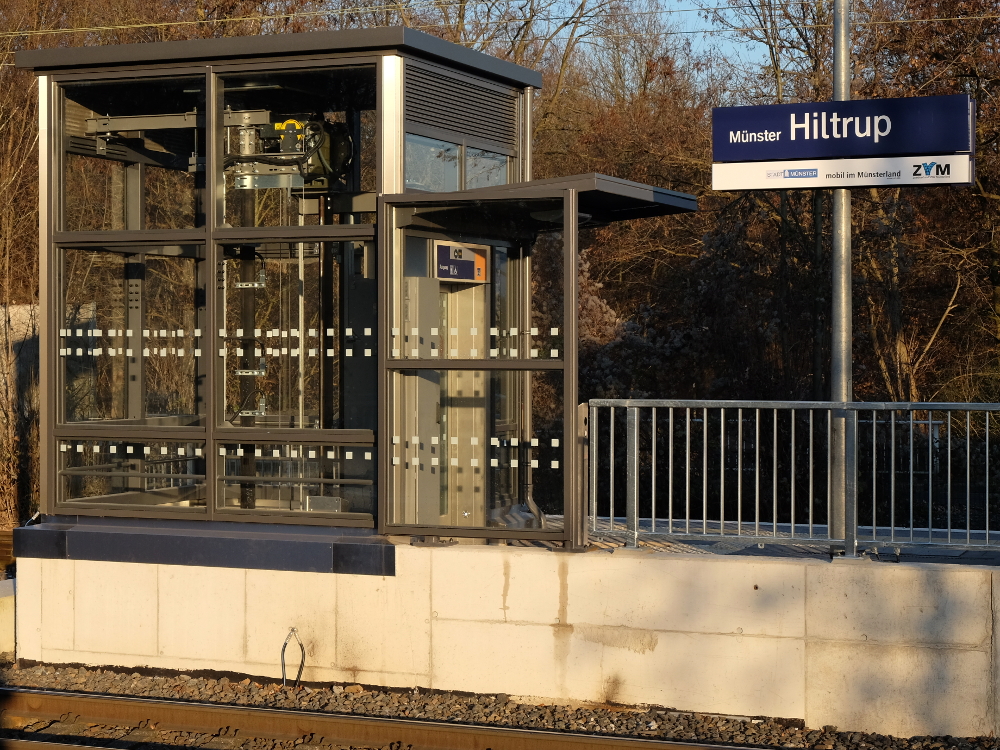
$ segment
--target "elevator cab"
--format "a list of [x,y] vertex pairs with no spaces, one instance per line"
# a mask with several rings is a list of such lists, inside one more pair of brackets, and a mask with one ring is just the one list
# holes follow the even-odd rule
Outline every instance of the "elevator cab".
[[556,195],[538,198],[461,201],[410,197],[409,205],[387,205],[384,291],[390,303],[382,333],[386,339],[383,376],[387,409],[386,424],[387,478],[390,496],[386,509],[391,524],[417,528],[440,528],[563,535],[564,527],[566,429],[565,376],[566,349],[564,197]]

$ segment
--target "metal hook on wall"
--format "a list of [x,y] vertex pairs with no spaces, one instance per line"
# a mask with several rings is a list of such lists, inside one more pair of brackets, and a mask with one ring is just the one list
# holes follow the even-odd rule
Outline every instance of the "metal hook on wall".
[[304,668],[306,656],[306,652],[303,644],[297,633],[297,628],[291,627],[289,632],[284,641],[281,651],[282,686],[286,686],[286,677],[285,654],[286,648],[290,640],[294,637],[298,644],[301,652],[301,659],[297,675],[294,686],[298,687]]

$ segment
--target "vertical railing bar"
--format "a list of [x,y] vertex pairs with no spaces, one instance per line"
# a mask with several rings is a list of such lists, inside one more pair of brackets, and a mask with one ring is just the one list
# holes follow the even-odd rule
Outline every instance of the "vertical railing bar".
[[685,464],[686,468],[685,485],[685,511],[686,529],[685,533],[690,534],[690,494],[691,434],[691,410],[689,406],[686,410],[686,440],[685,449],[686,457]]
[[990,476],[989,472],[990,456],[989,435],[990,437],[990,418],[991,412],[987,411],[985,414],[985,428],[986,432],[985,437],[985,490],[984,494],[985,500],[985,541],[986,545],[990,545],[990,524],[989,511],[990,507],[989,494],[989,488]]
[[971,461],[971,411],[966,411],[966,443],[965,447],[966,453],[966,517],[967,533],[966,544],[971,544]]
[[703,535],[708,534],[708,429],[708,408],[702,407],[702,428],[703,432],[702,459],[702,499],[703,503],[702,514],[702,531]]
[[777,508],[778,500],[778,411],[776,408],[772,410],[772,536],[776,538],[777,536],[778,512]]
[[911,407],[909,411],[909,511],[909,541],[914,541],[915,525],[914,492],[915,479],[914,468],[914,411]]
[[614,468],[615,460],[615,441],[614,437],[615,429],[615,407],[610,407],[609,437],[609,532],[613,532],[616,528],[615,521],[615,486],[614,488],[615,474]]
[[599,458],[598,447],[598,407],[591,406],[589,410],[589,441],[590,449],[589,472],[590,494],[589,500],[590,512],[590,531],[596,534],[597,528],[597,483]]
[[827,534],[827,539],[833,539],[832,519],[833,507],[833,478],[832,474],[833,470],[833,428],[834,410],[831,408],[826,410],[827,422],[827,439],[826,492]]
[[720,411],[720,513],[720,534],[725,535],[725,424],[726,422],[724,406]]
[[738,534],[742,534],[742,499],[743,457],[742,453],[743,445],[743,408],[738,408],[737,453],[737,523]]
[[951,411],[946,411],[947,427],[947,473],[946,477],[947,485],[947,542],[949,545],[952,541],[952,447],[951,430],[952,424],[951,415]]
[[670,407],[668,414],[668,428],[669,432],[668,445],[668,525],[669,533],[673,533],[673,507],[674,473],[674,407]]
[[754,469],[756,486],[755,489],[755,536],[760,537],[760,502],[761,480],[760,453],[760,410],[758,407],[755,411],[755,428],[756,432],[755,443],[755,467]]
[[872,473],[872,487],[871,491],[872,503],[872,540],[877,541],[877,436],[877,412],[874,408],[872,411],[872,443],[871,451]]
[[656,533],[656,504],[657,452],[658,435],[657,432],[657,407],[652,407],[651,414],[651,438],[652,442],[651,451],[651,518],[650,533]]
[[857,461],[858,411],[851,410],[846,412],[845,425],[845,475],[844,479],[845,497],[845,555],[849,557],[855,557],[857,553],[857,538],[858,530],[857,507]]
[[797,477],[796,472],[796,410],[793,408],[789,410],[791,425],[791,476],[790,480],[791,486],[791,515],[791,537],[795,538],[796,504],[796,481]]
[[890,541],[896,542],[896,516],[895,511],[896,487],[896,411],[892,409],[889,413],[890,421],[890,462],[891,466],[890,475]]
[[814,409],[809,409],[809,444],[808,457],[809,465],[808,498],[808,533],[810,540],[814,535],[814,494],[815,490],[814,479],[814,431],[815,427],[814,422]]
[[934,432],[932,410],[928,410],[928,468],[927,472],[928,492],[928,534],[927,539],[928,543],[933,541],[933,452]]
[[627,445],[626,490],[626,547],[636,547],[638,538],[639,452],[639,408],[630,406],[626,410]]

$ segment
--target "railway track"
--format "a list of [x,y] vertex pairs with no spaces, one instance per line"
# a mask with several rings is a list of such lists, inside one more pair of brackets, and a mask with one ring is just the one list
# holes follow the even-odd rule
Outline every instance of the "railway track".
[[[5,717],[20,717],[61,722],[65,724],[88,724],[198,733],[233,739],[234,744],[250,738],[290,741],[303,740],[307,747],[320,745],[391,746],[416,750],[594,750],[599,747],[614,750],[724,750],[727,746],[501,727],[466,725],[444,722],[212,704],[17,688],[0,688],[0,707]],[[77,750],[81,745],[63,741],[6,739],[1,742],[5,750]],[[88,746],[97,747],[92,738],[88,738]]]

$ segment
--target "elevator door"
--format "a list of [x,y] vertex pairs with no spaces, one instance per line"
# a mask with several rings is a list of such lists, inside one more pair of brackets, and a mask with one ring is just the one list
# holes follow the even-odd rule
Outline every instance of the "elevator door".
[[[440,374],[441,387],[439,400],[441,416],[440,441],[446,465],[441,473],[440,501],[441,523],[445,525],[485,526],[487,498],[481,441],[488,441],[487,415],[492,399],[488,379],[482,371],[448,370]],[[489,284],[440,283],[439,300],[441,324],[450,350],[461,351],[474,348],[474,335],[470,332],[487,324],[487,315]]]
[[415,369],[404,375],[399,387],[405,459],[402,502],[397,508],[399,519],[416,525],[539,528],[544,524],[532,498],[531,441],[523,438],[531,433],[531,373],[476,367],[471,362],[515,356],[523,316],[525,284],[518,282],[528,259],[506,244],[472,244],[410,236],[405,245],[403,288],[402,343],[408,360],[441,361],[441,369]]

